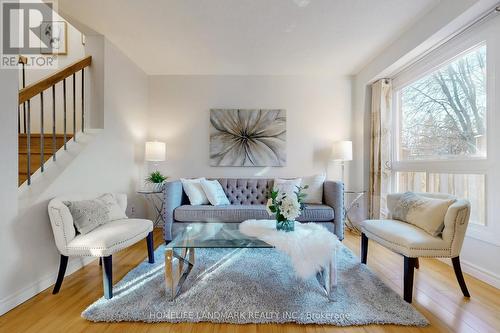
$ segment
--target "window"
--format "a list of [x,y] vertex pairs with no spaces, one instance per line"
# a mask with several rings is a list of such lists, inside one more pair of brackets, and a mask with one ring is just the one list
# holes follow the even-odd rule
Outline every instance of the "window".
[[443,66],[401,89],[399,95],[400,118],[398,160],[419,160],[454,159],[486,156],[486,46],[481,46]]
[[405,84],[394,85],[394,121],[393,168],[393,190],[399,192],[409,191],[450,193],[462,198],[467,198],[471,203],[471,214],[470,223],[479,227],[486,227],[486,180],[488,156],[487,151],[487,114],[488,109],[487,60],[487,45],[483,43],[470,49],[453,54],[447,53],[448,58],[432,67],[423,70],[418,74],[408,75]]

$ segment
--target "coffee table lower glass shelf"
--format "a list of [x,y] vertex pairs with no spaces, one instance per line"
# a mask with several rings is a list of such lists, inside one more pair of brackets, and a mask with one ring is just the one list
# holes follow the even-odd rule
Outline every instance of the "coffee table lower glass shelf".
[[[172,301],[177,297],[180,292],[184,282],[195,264],[196,254],[196,249],[207,248],[266,248],[273,249],[273,246],[259,239],[242,234],[239,230],[239,223],[189,223],[170,243],[166,245],[165,256],[165,276],[167,297]],[[324,269],[317,273],[316,277],[324,291],[328,299],[332,301],[332,290],[337,284],[336,256]]]

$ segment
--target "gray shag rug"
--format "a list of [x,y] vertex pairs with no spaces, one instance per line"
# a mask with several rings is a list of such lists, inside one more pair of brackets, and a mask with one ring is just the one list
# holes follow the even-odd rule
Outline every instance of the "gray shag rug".
[[132,270],[114,286],[114,297],[109,300],[101,298],[84,310],[81,316],[88,320],[98,322],[137,321],[146,322],[184,322],[247,323],[273,323],[328,324],[340,326],[375,324],[394,324],[412,326],[424,326],[429,323],[420,313],[380,280],[348,249],[342,245],[337,253],[338,271],[338,285],[334,291],[333,301],[328,301],[316,278],[304,281],[295,276],[293,268],[287,256],[273,249],[197,249],[196,262],[179,295],[173,302],[167,300],[164,273],[164,244],[155,251],[155,264],[143,262]]

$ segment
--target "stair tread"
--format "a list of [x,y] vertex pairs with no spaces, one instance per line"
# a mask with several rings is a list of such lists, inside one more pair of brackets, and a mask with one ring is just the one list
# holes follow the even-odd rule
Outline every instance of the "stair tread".
[[[18,136],[18,180],[19,186],[26,181],[28,177],[27,168],[28,151],[27,146],[27,141],[28,135],[24,133],[20,133]],[[32,176],[40,168],[41,160],[41,137],[40,133],[31,133],[30,138],[30,153],[31,157],[30,164],[30,172]],[[56,147],[54,151],[53,146],[53,133],[43,133],[44,143],[43,147],[44,153],[44,161],[46,162],[53,157],[53,153],[59,151],[64,145],[64,134],[58,133],[55,135],[56,139]],[[66,141],[69,141],[73,138],[73,134],[66,133]]]

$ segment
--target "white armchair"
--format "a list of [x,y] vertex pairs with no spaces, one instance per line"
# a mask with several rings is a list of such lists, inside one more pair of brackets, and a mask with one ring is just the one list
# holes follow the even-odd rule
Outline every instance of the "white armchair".
[[[88,256],[101,258],[104,265],[103,274],[103,283],[104,295],[107,299],[112,298],[113,294],[112,289],[112,254],[132,245],[145,238],[147,239],[148,257],[150,263],[154,263],[153,234],[153,225],[152,221],[141,219],[122,219],[108,222],[85,234],[77,234],[70,211],[63,201],[71,201],[86,200],[98,197],[98,195],[75,195],[64,197],[58,197],[51,200],[48,205],[48,212],[52,227],[56,245],[61,254],[59,271],[56,283],[53,290],[53,294],[58,294],[63,281],[69,256]],[[125,212],[127,205],[127,196],[124,194],[114,194],[119,206]]]
[[[388,219],[374,220],[366,220],[362,222],[361,251],[361,263],[367,264],[368,239],[373,240],[391,250],[404,256],[404,299],[411,304],[412,298],[414,268],[418,268],[418,257],[430,257],[451,258],[458,282],[465,297],[470,297],[461,269],[459,257],[470,215],[470,203],[466,200],[459,199],[449,206],[444,219],[444,228],[441,234],[435,237],[423,230],[409,223],[391,219],[399,199],[404,193],[394,193],[388,195],[387,202],[389,213]],[[419,195],[431,198],[446,199],[455,199],[454,196],[444,194],[418,193]]]

